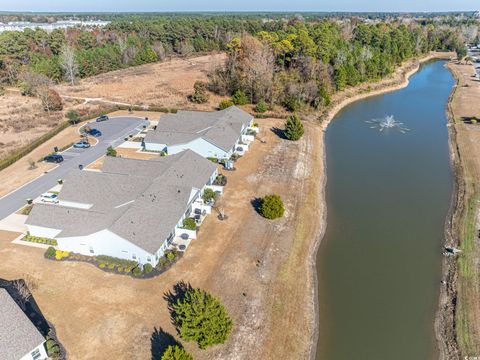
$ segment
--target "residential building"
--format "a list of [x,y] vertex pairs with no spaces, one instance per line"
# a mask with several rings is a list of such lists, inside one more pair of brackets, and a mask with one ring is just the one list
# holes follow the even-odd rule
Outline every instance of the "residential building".
[[144,140],[144,150],[162,152],[170,155],[179,153],[185,150],[189,149],[206,158],[228,159],[234,154],[243,155],[248,149],[249,143],[254,140],[254,134],[258,131],[253,125],[253,116],[239,108],[233,106],[223,110],[214,112],[186,111],[179,111],[175,114],[162,115],[156,129],[147,133]]
[[106,157],[101,171],[75,170],[69,173],[58,196],[58,204],[35,204],[26,222],[30,234],[34,236],[57,239],[58,249],[88,255],[106,255],[136,261],[142,264],[150,263],[154,267],[176,238],[196,239],[196,231],[183,229],[183,220],[187,217],[196,217],[197,221],[211,211],[210,205],[204,203],[201,197],[205,189],[212,185],[218,174],[216,165],[192,151],[188,150],[171,156],[165,156],[147,160]]
[[48,358],[45,347],[45,339],[42,335],[10,295],[4,288],[0,288],[0,359],[5,360],[43,360]]

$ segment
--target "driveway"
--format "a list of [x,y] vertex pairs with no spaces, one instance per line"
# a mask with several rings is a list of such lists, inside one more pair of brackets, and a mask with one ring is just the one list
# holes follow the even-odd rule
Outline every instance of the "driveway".
[[71,148],[61,153],[64,157],[64,161],[58,166],[47,173],[21,187],[15,191],[0,198],[0,219],[4,218],[16,211],[26,204],[26,199],[30,198],[34,199],[57,184],[57,179],[63,179],[70,170],[76,169],[81,165],[85,166],[98,159],[106,153],[106,149],[110,146],[116,147],[123,142],[125,137],[129,135],[138,133],[148,122],[139,118],[133,117],[116,117],[104,122],[98,123],[91,123],[90,127],[95,128],[101,131],[103,135],[98,138],[99,142],[94,146],[87,149],[77,149]]

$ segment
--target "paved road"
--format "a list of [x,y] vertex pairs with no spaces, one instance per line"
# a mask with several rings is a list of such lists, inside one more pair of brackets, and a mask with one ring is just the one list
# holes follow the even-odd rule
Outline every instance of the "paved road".
[[77,168],[80,164],[85,166],[103,156],[109,146],[117,146],[123,142],[125,137],[131,134],[135,134],[148,122],[139,118],[131,117],[116,117],[104,122],[98,123],[94,123],[90,126],[99,130],[102,132],[102,136],[98,138],[99,142],[94,146],[87,149],[76,149],[72,148],[68,149],[62,153],[65,160],[56,168],[33,181],[0,199],[0,220],[14,212],[26,204],[26,199],[30,198],[34,199],[57,184],[57,180],[64,178],[69,171]]

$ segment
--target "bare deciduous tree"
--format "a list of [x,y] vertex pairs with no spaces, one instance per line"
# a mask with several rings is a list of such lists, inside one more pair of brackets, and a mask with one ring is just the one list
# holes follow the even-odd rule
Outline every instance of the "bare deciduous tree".
[[222,197],[218,198],[217,198],[214,205],[214,209],[217,211],[219,220],[223,220],[227,219],[227,216],[225,212],[225,202]]
[[72,47],[68,45],[64,45],[60,57],[60,63],[62,68],[64,72],[65,78],[74,86],[78,72],[78,66],[75,55],[75,51]]
[[152,47],[156,54],[159,61],[163,61],[164,60],[166,56],[166,52],[162,42],[158,41],[155,41]]
[[38,283],[36,279],[32,276],[27,273],[22,281],[21,279],[13,281],[13,286],[18,293],[22,308],[25,310],[26,303],[28,302],[32,295],[31,291],[35,291],[38,287]]

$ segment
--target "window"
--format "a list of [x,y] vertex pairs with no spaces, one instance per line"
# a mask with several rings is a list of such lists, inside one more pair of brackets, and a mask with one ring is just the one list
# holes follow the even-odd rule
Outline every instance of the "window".
[[149,255],[147,258],[148,263],[149,262],[151,262],[151,258]]
[[33,360],[35,360],[40,359],[41,355],[40,351],[39,349],[35,349],[31,354]]
[[124,250],[122,250],[122,253],[128,253],[128,251]]
[[134,260],[138,259],[137,258],[136,254],[132,254],[132,259]]
[[89,252],[92,254],[94,254],[94,250],[93,247],[89,247]]

